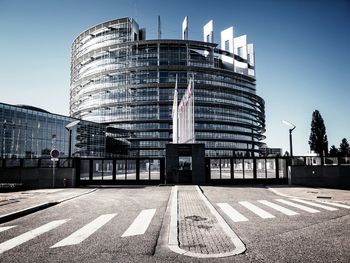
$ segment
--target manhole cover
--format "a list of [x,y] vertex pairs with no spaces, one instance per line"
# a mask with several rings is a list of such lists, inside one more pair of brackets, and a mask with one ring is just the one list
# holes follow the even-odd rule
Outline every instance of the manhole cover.
[[203,221],[207,220],[207,218],[195,215],[191,215],[193,216],[186,216],[185,218],[186,220],[199,221]]

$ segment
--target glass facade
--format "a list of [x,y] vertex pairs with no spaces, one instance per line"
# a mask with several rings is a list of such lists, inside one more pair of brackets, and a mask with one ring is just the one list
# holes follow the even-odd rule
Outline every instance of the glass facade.
[[[176,74],[178,78],[179,98],[183,95],[190,77],[194,74],[195,120],[196,142],[205,143],[207,156],[225,156],[239,153],[244,154],[258,152],[264,138],[265,122],[264,100],[256,95],[256,81],[253,76],[235,71],[235,67],[222,61],[222,53],[229,54],[217,48],[217,44],[190,40],[145,40],[135,21],[129,18],[123,18],[100,24],[87,30],[77,37],[72,45],[70,113],[72,117],[104,124],[129,131],[128,141],[130,141],[129,156],[165,156],[165,144],[172,141],[172,119],[171,115]],[[230,54],[236,59],[238,55]]]
[[129,143],[122,138],[128,138],[128,134],[124,131],[109,127],[104,124],[99,124],[50,113],[41,109],[36,108],[29,106],[17,106],[0,103],[0,132],[1,158],[26,158],[49,157],[52,149],[57,149],[60,153],[60,157],[68,157],[69,153],[69,141],[70,133],[65,127],[74,121],[77,123],[71,128],[72,134],[71,153],[73,157],[78,156],[87,157],[91,156],[102,157],[115,154],[125,155],[126,149]]

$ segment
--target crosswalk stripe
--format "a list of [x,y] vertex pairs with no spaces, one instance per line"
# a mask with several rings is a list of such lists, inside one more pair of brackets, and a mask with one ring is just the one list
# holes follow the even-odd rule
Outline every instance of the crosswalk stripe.
[[298,213],[286,208],[271,202],[270,202],[266,200],[259,200],[257,201],[276,210],[286,215],[292,216],[293,215],[298,215]]
[[323,202],[322,203],[329,205],[331,205],[343,208],[350,209],[350,206],[348,205],[337,203]]
[[67,219],[63,219],[65,220],[59,220],[53,221],[35,229],[20,235],[0,244],[0,254],[15,247],[24,243],[38,236],[55,228],[63,224],[69,220]]
[[329,211],[335,211],[339,209],[331,207],[330,206],[326,206],[321,204],[310,202],[305,200],[297,199],[294,198],[292,199],[291,200],[306,204],[308,205],[317,207],[322,208]]
[[97,218],[88,224],[78,230],[59,242],[52,246],[51,248],[61,247],[66,246],[78,244],[85,240],[86,239],[104,225],[117,215],[116,213],[114,214],[108,214],[102,215]]
[[321,211],[302,205],[298,204],[282,199],[274,199],[277,201],[288,205],[305,211],[311,213],[317,213]]
[[248,219],[232,207],[229,204],[225,203],[219,203],[217,204],[226,215],[228,215],[233,222],[239,222],[248,221]]
[[156,209],[149,209],[145,210],[142,210],[140,213],[129,227],[123,234],[122,237],[124,237],[138,235],[144,234],[148,227],[156,211]]
[[4,227],[0,227],[0,232],[2,232],[15,227],[17,226],[6,226]]
[[264,219],[270,218],[274,218],[275,216],[258,207],[251,203],[247,201],[242,201],[238,203],[240,204],[248,209],[252,212]]

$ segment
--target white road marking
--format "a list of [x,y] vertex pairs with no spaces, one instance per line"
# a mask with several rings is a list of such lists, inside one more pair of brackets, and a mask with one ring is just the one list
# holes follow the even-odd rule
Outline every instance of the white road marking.
[[35,229],[27,232],[11,239],[7,241],[0,244],[0,254],[15,247],[24,243],[38,236],[55,228],[63,224],[69,220],[65,219],[63,220],[59,220],[53,221]]
[[252,212],[264,219],[271,218],[275,218],[275,216],[258,207],[251,203],[247,201],[242,201],[238,203],[240,204],[248,209]]
[[156,211],[156,209],[148,209],[146,210],[142,210],[140,213],[129,227],[123,234],[122,237],[132,236],[144,234],[148,227]]
[[15,227],[17,226],[6,226],[4,227],[0,227],[0,232],[2,232]]
[[320,212],[320,211],[313,208],[308,207],[303,205],[298,204],[282,199],[274,199],[277,201],[288,205],[305,211],[311,213],[316,213]]
[[299,199],[296,199],[294,198],[292,199],[291,200],[306,204],[308,205],[317,207],[322,208],[329,211],[335,211],[339,209],[331,207],[316,203],[303,200]]
[[350,206],[348,205],[337,203],[323,202],[322,203],[324,204],[331,205],[343,208],[350,209]]
[[50,247],[53,248],[60,247],[78,244],[85,240],[86,239],[104,225],[114,217],[117,215],[116,213],[114,214],[108,214],[102,215],[97,218],[88,224],[78,230],[59,242],[52,246]]
[[228,215],[233,222],[239,222],[248,221],[248,219],[236,210],[233,207],[226,203],[218,203],[217,205],[219,206],[224,213]]
[[293,215],[297,215],[300,214],[291,210],[276,204],[268,201],[266,200],[259,200],[257,201],[276,210],[286,215],[292,216]]

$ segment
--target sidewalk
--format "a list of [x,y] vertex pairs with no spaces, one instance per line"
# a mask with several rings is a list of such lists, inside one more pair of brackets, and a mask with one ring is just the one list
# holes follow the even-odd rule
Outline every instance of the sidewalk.
[[289,185],[271,185],[267,188],[277,194],[288,197],[293,197],[311,200],[315,201],[332,202],[337,202],[350,204],[350,190],[345,190],[325,188],[315,188],[299,186]]
[[0,193],[0,224],[14,219],[24,215],[29,214],[47,207],[55,205],[60,203],[80,196],[91,192],[97,189],[65,188],[63,189],[47,189],[33,190],[14,192]]

